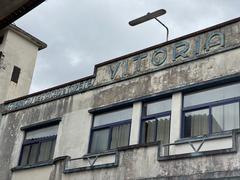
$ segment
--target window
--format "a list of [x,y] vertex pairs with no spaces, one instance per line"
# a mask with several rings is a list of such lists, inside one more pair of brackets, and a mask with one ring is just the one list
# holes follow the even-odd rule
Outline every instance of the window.
[[141,131],[141,143],[144,144],[160,141],[163,145],[169,143],[170,129],[170,124],[171,104],[171,99],[165,99],[167,100],[163,100],[147,103],[146,102],[143,106],[142,128]]
[[90,148],[89,151],[91,153],[96,153],[103,152],[107,150],[114,149],[125,146],[129,145],[130,129],[131,125],[132,113],[132,108],[125,108],[127,109],[123,109],[106,113],[95,115],[91,134]]
[[0,35],[0,44],[2,44],[4,39],[4,38],[5,37]]
[[26,131],[24,142],[23,142],[21,154],[19,164],[21,166],[27,166],[32,165],[49,162],[53,157],[55,146],[57,134],[58,125],[48,126],[50,127],[41,128],[39,129]]
[[14,66],[12,74],[11,81],[16,82],[14,83],[18,83],[19,78],[21,70],[19,67],[15,66]]
[[225,131],[234,129],[239,128],[239,120],[240,120],[239,116],[240,88],[240,83],[233,84],[224,86],[187,94],[184,96],[183,111],[183,130],[182,137],[189,137],[194,136],[205,135]]

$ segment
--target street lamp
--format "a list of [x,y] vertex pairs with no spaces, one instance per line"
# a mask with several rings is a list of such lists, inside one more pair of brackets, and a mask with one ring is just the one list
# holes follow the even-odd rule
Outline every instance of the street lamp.
[[151,13],[147,13],[147,14],[143,16],[133,20],[129,22],[130,27],[131,26],[135,26],[139,24],[143,23],[152,19],[154,19],[158,21],[167,31],[166,41],[167,40],[168,42],[169,31],[168,27],[160,21],[157,17],[161,16],[165,14],[166,14],[166,10],[162,9],[155,11]]

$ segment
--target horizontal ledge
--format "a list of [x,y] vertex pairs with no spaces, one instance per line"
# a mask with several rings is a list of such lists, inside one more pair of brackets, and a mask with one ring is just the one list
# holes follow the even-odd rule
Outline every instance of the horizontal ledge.
[[85,167],[75,168],[69,169],[65,169],[63,173],[65,174],[79,172],[84,171],[88,171],[98,169],[113,168],[118,166],[118,164],[114,163],[109,163],[111,164],[106,164],[93,166]]
[[202,139],[209,140],[221,139],[226,138],[234,136],[233,135],[232,131],[224,131],[226,132],[219,133],[203,136],[198,136],[194,137],[184,138],[177,140],[173,143],[167,144],[163,146],[167,146],[174,145],[185,144],[191,142],[198,142],[204,140]]
[[223,149],[207,151],[196,152],[190,153],[181,154],[165,156],[160,156],[158,157],[158,161],[168,161],[182,159],[193,158],[205,156],[218,155],[232,153],[237,153],[237,151],[235,147],[232,148],[224,149]]
[[56,118],[52,119],[40,122],[25,126],[20,128],[22,131],[32,130],[41,128],[53,125],[55,125],[59,124],[59,123],[61,120],[61,118]]

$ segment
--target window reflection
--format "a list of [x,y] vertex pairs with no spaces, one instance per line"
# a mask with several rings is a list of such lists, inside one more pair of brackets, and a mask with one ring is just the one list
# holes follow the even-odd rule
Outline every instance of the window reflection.
[[195,105],[207,103],[211,102],[216,101],[227,99],[240,96],[240,83],[236,83],[238,84],[227,85],[229,86],[220,87],[212,89],[205,90],[194,93],[188,94],[184,96],[184,107],[194,106]]
[[114,111],[97,115],[94,117],[94,127],[103,125],[112,123],[119,122],[124,120],[128,120],[132,119],[132,107],[130,108],[128,108]]
[[229,104],[217,106],[212,108],[212,130],[213,132],[217,132],[229,130],[239,128],[239,103],[231,103],[233,104]]
[[146,105],[146,115],[150,115],[164,112],[169,111],[171,111],[171,99],[166,99],[168,100],[164,100],[148,103]]

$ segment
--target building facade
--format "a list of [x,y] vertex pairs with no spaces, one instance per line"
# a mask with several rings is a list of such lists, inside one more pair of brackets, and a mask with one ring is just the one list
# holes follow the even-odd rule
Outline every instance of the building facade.
[[29,34],[18,27],[14,25],[11,25],[6,28],[0,31],[0,104],[7,100],[12,99],[29,94],[29,91],[33,75],[36,60],[38,51],[44,49],[47,45],[38,39]]
[[13,180],[96,180],[137,180],[170,179],[210,179],[221,178],[238,179],[240,175],[239,127],[240,79],[240,17],[227,22],[136,52],[99,64],[95,66],[94,75],[46,90],[4,102],[2,110],[0,123],[0,179]]

